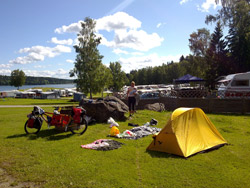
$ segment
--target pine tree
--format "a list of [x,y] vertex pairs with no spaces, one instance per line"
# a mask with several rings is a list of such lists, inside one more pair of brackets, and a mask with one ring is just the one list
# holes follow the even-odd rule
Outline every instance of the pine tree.
[[214,80],[220,76],[228,74],[231,72],[229,64],[229,59],[227,55],[228,51],[226,49],[227,45],[224,39],[223,40],[223,35],[221,23],[218,21],[214,32],[212,36],[209,48],[207,51],[206,57],[206,61],[208,66],[208,69],[206,73],[206,78],[208,86],[212,89],[216,88],[215,87]]

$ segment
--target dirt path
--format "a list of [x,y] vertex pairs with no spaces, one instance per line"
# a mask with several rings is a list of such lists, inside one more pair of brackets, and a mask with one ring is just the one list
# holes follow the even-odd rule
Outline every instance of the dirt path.
[[36,183],[28,182],[20,182],[16,181],[16,179],[10,175],[2,168],[0,168],[0,188],[7,188],[11,187],[16,188],[36,188],[41,186],[34,184]]
[[32,107],[35,105],[0,105],[0,108],[10,108],[23,107]]
[[68,104],[64,105],[0,105],[0,108],[15,108],[22,107],[20,108],[27,107],[32,107],[36,106],[43,107],[51,107],[66,106],[74,106],[72,104],[66,105]]

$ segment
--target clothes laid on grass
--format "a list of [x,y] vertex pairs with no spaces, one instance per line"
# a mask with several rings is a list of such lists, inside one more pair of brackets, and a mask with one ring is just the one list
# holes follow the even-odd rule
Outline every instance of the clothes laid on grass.
[[97,140],[92,143],[84,145],[81,145],[82,148],[89,149],[99,150],[104,151],[116,149],[120,148],[120,147],[124,144],[117,141],[110,139],[100,139],[98,140]]
[[138,124],[128,123],[128,126],[138,127],[139,125]]
[[107,121],[108,124],[110,124],[110,128],[112,128],[114,126],[118,127],[119,125],[111,116]]
[[134,140],[153,134],[155,134],[161,131],[161,128],[152,127],[148,125],[142,125],[144,126],[135,127],[129,130],[127,130],[122,133],[116,135],[115,137],[119,138],[134,139]]

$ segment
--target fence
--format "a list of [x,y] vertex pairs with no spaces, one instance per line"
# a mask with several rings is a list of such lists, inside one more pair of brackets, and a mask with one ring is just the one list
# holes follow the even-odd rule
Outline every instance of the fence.
[[[144,93],[140,94],[140,98],[143,99],[156,99],[161,97],[176,98],[208,98],[237,99],[250,99],[250,89],[240,90],[221,91],[223,90],[217,91],[217,90],[209,92],[208,90],[204,89],[185,89],[177,90],[171,89],[173,90],[154,90]],[[121,99],[125,99],[127,94],[123,93],[114,93],[113,95]]]
[[188,89],[186,90],[171,90],[171,91],[167,97],[184,98],[213,98],[238,99],[250,99],[250,91],[246,90],[239,90],[221,91],[215,91],[209,92],[206,90],[198,90],[192,89],[194,90]]
[[[139,110],[145,109],[144,108],[146,104],[162,103],[165,105],[165,109],[171,111],[175,110],[176,108],[183,107],[196,107],[201,108],[204,112],[209,113],[239,113],[243,114],[250,113],[250,99],[230,99],[208,98],[175,98],[165,97],[161,97],[158,99],[148,99],[140,100],[137,106],[135,107]],[[123,99],[123,103],[124,101],[127,105],[127,101]]]

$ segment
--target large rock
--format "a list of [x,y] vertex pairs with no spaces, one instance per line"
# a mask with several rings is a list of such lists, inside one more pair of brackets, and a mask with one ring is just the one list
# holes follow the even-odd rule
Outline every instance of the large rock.
[[96,120],[98,122],[106,122],[110,116],[111,117],[118,121],[125,121],[126,119],[125,114],[128,110],[128,106],[123,102],[119,99],[113,96],[109,96],[103,99],[95,100],[91,101],[91,100],[86,101],[82,100],[79,105],[83,107],[86,111],[87,116],[89,116]]
[[146,109],[159,112],[165,111],[165,105],[162,103],[155,103],[153,104],[146,104],[144,107],[144,109]]

